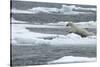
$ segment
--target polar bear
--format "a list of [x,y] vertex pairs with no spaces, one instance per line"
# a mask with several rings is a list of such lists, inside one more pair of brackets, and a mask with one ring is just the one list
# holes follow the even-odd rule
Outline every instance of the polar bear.
[[96,35],[92,32],[90,32],[83,28],[79,27],[73,23],[71,22],[69,22],[69,24],[68,22],[66,26],[70,26],[70,27],[67,32],[71,33],[75,33],[83,37],[91,36]]

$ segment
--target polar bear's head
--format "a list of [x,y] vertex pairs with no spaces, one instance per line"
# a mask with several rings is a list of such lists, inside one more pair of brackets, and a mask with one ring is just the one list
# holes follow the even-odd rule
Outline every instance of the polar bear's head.
[[70,22],[65,25],[67,26],[71,26],[75,25],[71,22]]

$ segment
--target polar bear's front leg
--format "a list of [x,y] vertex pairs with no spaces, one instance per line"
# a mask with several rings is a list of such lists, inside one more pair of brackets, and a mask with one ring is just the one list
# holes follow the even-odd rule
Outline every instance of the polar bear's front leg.
[[68,28],[67,31],[69,33],[75,33],[77,31],[71,28]]

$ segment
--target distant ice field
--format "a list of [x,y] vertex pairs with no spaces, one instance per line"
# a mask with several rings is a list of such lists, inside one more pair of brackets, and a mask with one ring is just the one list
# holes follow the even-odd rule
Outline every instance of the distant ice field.
[[[87,8],[77,7],[74,5],[68,6],[70,5],[62,5],[61,8],[57,8],[43,7],[34,7],[30,9],[25,10],[21,10],[14,8],[12,8],[11,12],[14,13],[21,13],[32,14],[36,14],[42,12],[47,13],[51,13],[52,15],[52,13],[65,14],[65,15],[68,14],[66,15],[75,14],[83,14],[81,13],[85,14],[83,13],[87,14],[88,13],[89,14],[90,13],[91,15],[92,12],[96,12],[96,8]],[[76,10],[76,11],[72,11],[75,10]],[[80,11],[77,10],[82,10]],[[85,12],[86,11],[88,12]],[[90,11],[91,12],[89,12],[89,11]],[[83,10],[83,12],[82,11]]]
[[[89,6],[91,5],[82,5],[76,4],[78,5],[71,4],[67,4],[61,3],[63,4],[59,3],[60,4],[56,3],[48,3],[40,2],[36,2],[32,1],[34,2],[30,1],[26,1],[22,0],[24,1],[16,0],[11,0],[12,2],[12,6],[13,4],[12,8],[21,9],[23,10],[30,9],[38,7],[41,7],[39,6],[46,8],[54,8],[54,7],[56,8],[60,8],[65,7],[69,9],[67,10],[75,8],[74,9],[88,10],[90,10],[95,11],[96,9],[95,10],[96,6],[94,5]],[[24,5],[26,7],[21,6]],[[61,6],[64,5],[66,6]]]
[[[66,4],[48,3],[33,2],[19,1],[12,1],[12,5],[11,12],[12,15],[10,16],[14,17],[14,19],[21,21],[26,21],[31,23],[35,22],[34,21],[42,24],[43,23],[53,23],[63,21],[70,21],[79,22],[88,21],[86,22],[91,21],[96,21],[96,6],[94,5],[88,6],[90,5],[80,5]],[[38,19],[39,18],[41,19]]]

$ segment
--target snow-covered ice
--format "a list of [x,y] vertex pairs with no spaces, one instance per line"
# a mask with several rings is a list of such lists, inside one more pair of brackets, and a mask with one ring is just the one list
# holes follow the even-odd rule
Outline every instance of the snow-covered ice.
[[21,21],[15,20],[12,16],[11,21],[11,23],[28,23],[24,21]]
[[73,63],[78,62],[91,62],[96,61],[96,58],[91,58],[85,57],[81,57],[69,56],[65,56],[61,58],[60,59],[48,62],[48,64],[52,64],[61,63],[72,63],[75,62]]
[[[27,25],[29,24],[25,25],[23,25],[19,24],[21,25],[16,24],[12,24],[12,36],[11,40],[12,38],[12,43],[17,45],[21,44],[25,45],[23,44],[27,45],[25,44],[35,45],[40,44],[55,45],[96,45],[96,36],[91,36],[82,38],[81,36],[73,33],[66,35],[62,35],[52,34],[48,34],[40,33],[32,32],[26,29],[27,26],[31,27],[33,25]],[[54,38],[50,40],[47,39],[43,39],[45,38]]]

